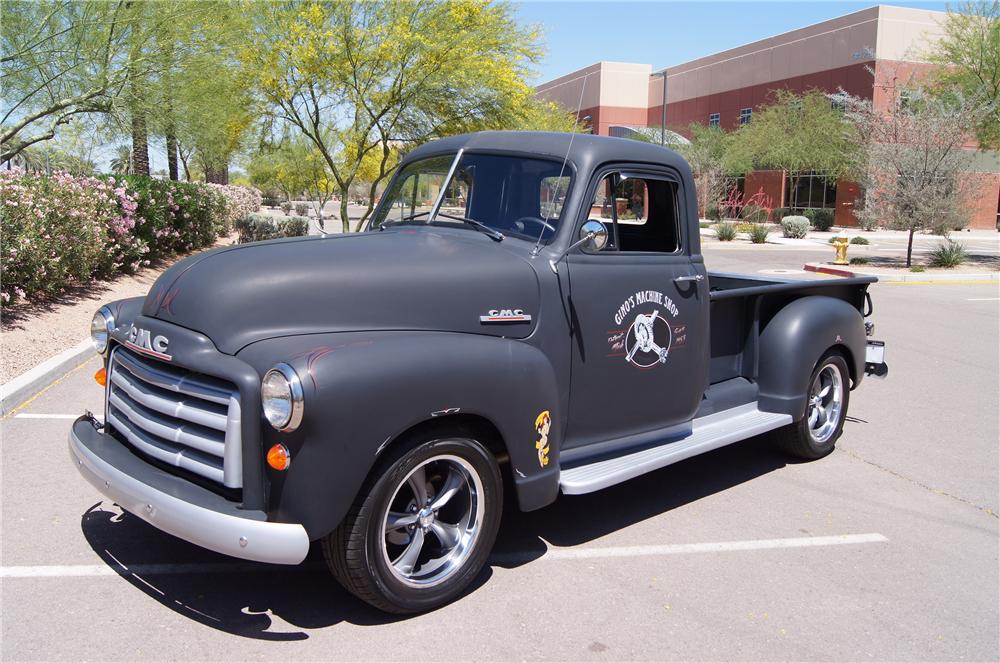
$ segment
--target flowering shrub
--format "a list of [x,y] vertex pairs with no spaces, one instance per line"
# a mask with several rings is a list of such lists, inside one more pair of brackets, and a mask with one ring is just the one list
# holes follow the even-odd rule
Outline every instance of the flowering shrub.
[[0,301],[6,303],[36,295],[52,295],[72,283],[122,272],[132,272],[150,264],[152,259],[208,246],[240,216],[248,215],[259,202],[259,194],[246,188],[165,181],[139,176],[95,178],[58,173],[46,176],[15,169],[0,171],[0,217],[4,242],[0,251]]
[[246,218],[250,215],[259,211],[263,202],[262,192],[250,187],[229,185],[209,184],[210,188],[225,199],[226,210],[223,221],[227,232],[234,227],[236,222]]

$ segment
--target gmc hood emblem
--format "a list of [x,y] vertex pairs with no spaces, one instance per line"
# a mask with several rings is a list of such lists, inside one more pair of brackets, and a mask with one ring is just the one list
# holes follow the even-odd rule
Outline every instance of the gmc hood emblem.
[[530,314],[525,314],[522,309],[492,309],[485,315],[480,316],[480,322],[485,324],[494,323],[507,323],[530,322],[532,318]]
[[172,356],[166,353],[169,346],[169,339],[162,335],[152,336],[148,330],[137,327],[132,323],[126,333],[127,340],[124,344],[132,349],[156,358],[167,361],[171,360]]

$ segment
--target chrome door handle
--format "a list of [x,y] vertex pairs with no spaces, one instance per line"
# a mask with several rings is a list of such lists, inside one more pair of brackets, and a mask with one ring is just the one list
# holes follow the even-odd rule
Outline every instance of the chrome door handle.
[[697,275],[682,276],[674,278],[674,282],[678,284],[682,283],[693,282],[697,283],[703,281],[705,277],[699,274]]

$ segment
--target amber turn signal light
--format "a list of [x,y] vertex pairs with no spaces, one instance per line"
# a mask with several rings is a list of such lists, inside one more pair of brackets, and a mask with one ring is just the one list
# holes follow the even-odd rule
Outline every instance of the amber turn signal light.
[[290,465],[290,454],[287,448],[281,444],[276,444],[267,451],[267,461],[270,467],[276,470],[282,471],[287,469]]
[[105,386],[107,382],[107,374],[106,370],[103,366],[94,374],[94,378],[97,383],[102,386]]

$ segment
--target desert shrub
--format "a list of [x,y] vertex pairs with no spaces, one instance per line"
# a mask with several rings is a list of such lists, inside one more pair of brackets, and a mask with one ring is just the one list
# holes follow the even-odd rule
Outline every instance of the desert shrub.
[[735,224],[728,222],[721,222],[715,225],[716,236],[721,241],[731,241],[735,239],[737,232]]
[[869,262],[867,258],[863,257],[852,257],[849,262],[852,265],[867,265]]
[[910,272],[918,273],[925,272],[926,270],[925,266],[919,265],[915,265],[910,267]]
[[929,264],[934,267],[952,268],[961,265],[967,258],[967,253],[964,244],[949,240],[939,245],[930,253]]
[[856,236],[850,239],[850,244],[855,245],[869,245],[870,243],[868,239],[864,237],[860,236]]
[[721,220],[721,213],[720,209],[718,205],[709,205],[706,210],[706,219],[717,221]]
[[772,217],[779,220],[784,218],[788,216],[796,216],[795,212],[790,208],[782,207],[772,209]]
[[285,201],[280,204],[280,207],[286,215],[290,215],[292,210],[293,206],[291,202]]
[[741,212],[741,218],[745,223],[754,224],[760,224],[768,222],[769,213],[769,209],[755,205],[749,204],[744,206]]
[[770,231],[770,226],[766,224],[753,224],[749,232],[751,242],[755,244],[761,244],[766,243],[768,235]]
[[803,216],[809,219],[812,225],[815,230],[825,232],[830,230],[834,224],[834,211],[830,209],[816,208],[803,209]]
[[238,242],[243,243],[288,237],[303,236],[308,233],[308,218],[300,216],[281,217],[259,214],[252,214],[247,217],[236,222],[235,227],[238,233]]
[[791,238],[796,238],[800,239],[805,238],[810,228],[810,222],[806,217],[800,216],[785,216],[781,221],[781,225],[784,237]]
[[699,225],[700,229],[705,229],[710,228],[712,224],[708,222],[699,222]]
[[302,217],[308,216],[309,207],[308,203],[302,202],[297,202],[294,206],[296,215]]

